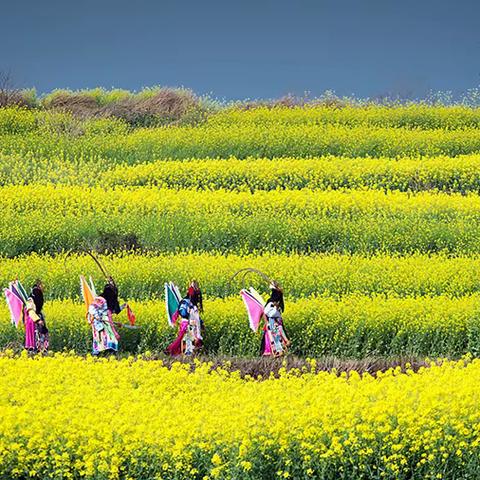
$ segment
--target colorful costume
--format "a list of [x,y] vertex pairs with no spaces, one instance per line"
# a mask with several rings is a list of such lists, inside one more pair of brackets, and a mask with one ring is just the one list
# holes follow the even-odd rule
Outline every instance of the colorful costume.
[[260,354],[264,356],[281,356],[285,354],[290,343],[288,339],[284,328],[282,314],[284,307],[283,292],[277,286],[272,286],[272,291],[271,295],[265,304],[262,297],[252,288],[240,292],[246,307],[249,319],[250,326],[253,331],[257,332],[261,319],[264,323],[261,342]]
[[43,292],[41,284],[36,284],[32,289],[30,296],[32,303],[29,305],[35,307],[26,312],[31,316],[33,315],[38,318],[35,322],[35,345],[36,351],[44,352],[44,351],[48,350],[49,342],[49,332],[46,325],[45,316],[43,312],[44,298]]
[[119,335],[115,329],[112,318],[112,312],[108,309],[107,302],[103,297],[96,297],[90,306],[88,312],[88,319],[92,329],[93,344],[92,345],[92,353],[96,355],[104,351],[118,351],[118,345]]
[[112,283],[108,283],[100,296],[94,298],[88,309],[87,317],[92,329],[93,344],[92,345],[92,352],[95,356],[102,352],[118,352],[118,347],[119,335],[115,328],[112,318],[113,313],[118,314],[124,308],[119,306],[118,297],[118,288]]
[[35,330],[35,322],[39,320],[39,319],[35,312],[33,303],[30,299],[24,309],[24,314],[25,338],[25,349],[32,351],[36,351]]
[[34,286],[30,297],[28,297],[25,290],[19,281],[15,279],[4,292],[10,312],[12,324],[16,327],[23,323],[25,330],[25,349],[34,352],[43,352],[47,350],[49,345],[49,338],[44,316],[42,310],[44,302],[43,292],[40,283]]
[[282,356],[286,351],[286,347],[290,344],[286,336],[283,325],[282,313],[280,307],[274,302],[268,302],[264,310],[264,326],[262,336],[260,351],[263,356]]
[[171,282],[165,285],[166,303],[168,322],[172,327],[179,323],[179,329],[177,337],[166,349],[165,353],[176,356],[182,354],[190,356],[203,346],[203,323],[200,317],[199,310],[202,306],[201,293],[197,284],[197,288],[190,286],[187,297],[180,299],[180,294],[178,288]]

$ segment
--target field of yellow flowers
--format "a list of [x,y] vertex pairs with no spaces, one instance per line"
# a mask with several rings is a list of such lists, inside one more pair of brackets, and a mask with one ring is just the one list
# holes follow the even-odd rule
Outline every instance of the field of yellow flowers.
[[[40,277],[45,285],[45,313],[50,333],[50,353],[44,357],[20,354],[23,332],[11,326],[6,305],[0,305],[0,479],[194,479],[467,479],[479,477],[480,415],[480,239],[480,109],[460,105],[348,105],[334,106],[224,108],[193,123],[137,129],[117,118],[79,118],[65,111],[0,108],[0,281],[3,286],[18,276],[28,288]],[[205,358],[257,357],[261,338],[250,330],[238,290],[250,285],[267,295],[267,285],[256,275],[230,281],[236,270],[253,266],[279,281],[286,293],[284,319],[294,361],[299,356],[303,366],[259,379],[200,360],[186,363],[157,360],[177,332],[167,326],[163,296],[163,283],[172,280],[183,289],[195,277],[204,291]],[[79,292],[78,275],[91,275],[99,289],[104,281],[85,249],[95,250],[119,286],[121,301],[128,301],[137,315],[138,330],[121,328],[120,358],[95,359],[88,355],[92,340]],[[370,373],[321,372],[313,359],[326,357],[350,361],[419,359],[417,366]]]
[[[103,264],[116,276],[122,299],[128,300],[137,312],[141,332],[124,331],[121,343],[122,350],[133,353],[149,350],[162,351],[175,335],[174,330],[167,327],[162,297],[165,279],[174,278],[183,289],[192,276],[198,279],[206,294],[206,309],[204,317],[207,326],[206,349],[210,354],[257,355],[259,338],[248,329],[243,308],[237,293],[244,286],[251,284],[260,290],[265,287],[259,278],[252,276],[243,281],[229,279],[237,270],[250,266],[266,271],[274,271],[287,293],[287,307],[288,331],[293,340],[292,353],[303,356],[314,355],[334,355],[358,358],[375,355],[461,355],[468,352],[477,354],[479,348],[480,322],[478,271],[480,267],[480,258],[475,256],[453,257],[445,255],[373,256],[329,254],[325,255],[287,255],[275,254],[223,255],[215,253],[185,253],[154,255],[126,253],[99,257]],[[79,299],[78,276],[83,273],[92,273],[96,284],[101,285],[102,279],[89,257],[82,255],[66,255],[50,256],[33,254],[26,256],[0,260],[0,279],[3,284],[20,274],[27,286],[40,276],[46,285],[47,303],[45,309],[51,328],[51,345],[54,350],[73,349],[80,354],[90,350],[88,325],[84,321],[85,310]],[[0,345],[20,344],[22,334],[5,322],[0,325]],[[2,307],[0,316],[7,318],[7,309]]]
[[39,358],[14,358],[7,352],[0,359],[0,469],[4,478],[169,479],[270,479],[307,478],[342,479],[476,478],[480,443],[480,401],[478,393],[480,362],[464,360],[421,369],[418,373],[390,370],[375,377],[365,374],[309,373],[309,368],[280,372],[279,377],[257,381],[220,369],[211,371],[209,364],[197,362],[193,374],[189,365],[175,364],[169,370],[159,362],[129,358],[120,361],[85,359],[65,354]]
[[[0,201],[0,255],[14,256],[31,252],[55,253],[67,249],[76,249],[103,239],[112,243],[105,246],[110,250],[122,246],[122,239],[145,251],[163,252],[180,250],[230,252],[336,252],[369,254],[378,252],[403,253],[444,251],[457,254],[480,253],[479,221],[480,217],[480,197],[476,194],[425,192],[416,193],[373,190],[284,190],[245,192],[176,190],[147,187],[130,189],[122,188],[107,190],[97,187],[27,185],[29,186],[3,186]],[[30,231],[32,222],[35,226],[35,232]]]
[[[288,323],[286,328],[292,343],[289,353],[301,357],[316,357],[333,356],[359,359],[376,356],[387,357],[412,356],[419,357],[458,356],[468,353],[480,354],[480,294],[455,298],[444,296],[391,298],[354,294],[344,296],[340,299],[316,297],[288,301]],[[253,333],[246,324],[243,304],[237,296],[229,296],[221,299],[206,300],[203,319],[206,324],[205,341],[205,351],[212,355],[253,357],[258,355],[261,335]],[[129,301],[137,316],[140,330],[121,329],[120,347],[122,352],[136,354],[147,351],[162,352],[176,336],[176,331],[168,326],[165,317],[163,300]],[[50,346],[54,351],[73,350],[81,355],[91,352],[90,327],[85,320],[85,306],[71,300],[51,300],[44,308],[50,330]],[[5,320],[0,327],[0,344],[18,348],[23,342],[23,330],[15,330]],[[6,306],[0,305],[0,316],[5,319],[9,316]],[[126,317],[123,313],[118,319],[126,323]]]
[[[476,300],[480,287],[478,274],[480,246],[480,177],[479,108],[414,105],[347,105],[342,108],[309,105],[301,108],[226,108],[197,125],[136,129],[116,119],[78,119],[67,112],[0,108],[0,276],[3,285],[18,275],[28,287],[37,278],[43,278],[47,291],[46,311],[53,326],[52,348],[88,351],[88,331],[82,319],[78,290],[78,274],[92,274],[98,285],[102,280],[88,256],[66,253],[91,248],[108,254],[102,260],[118,281],[122,298],[139,305],[143,336],[125,339],[123,347],[133,353],[147,349],[161,350],[175,332],[167,330],[161,302],[164,281],[173,280],[183,289],[191,277],[199,280],[209,304],[205,317],[210,334],[206,344],[210,353],[256,354],[258,339],[248,331],[237,293],[246,284],[228,281],[238,269],[253,266],[275,277],[285,288],[288,308],[286,322],[295,341],[292,351],[301,356],[331,354],[349,356],[415,354],[433,355],[475,353],[480,316]],[[19,335],[5,321],[0,329],[3,344],[18,343]],[[255,276],[246,281],[265,293],[265,285]]]

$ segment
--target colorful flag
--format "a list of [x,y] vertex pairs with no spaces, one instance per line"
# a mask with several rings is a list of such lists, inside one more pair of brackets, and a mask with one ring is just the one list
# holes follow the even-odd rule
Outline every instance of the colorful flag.
[[8,289],[4,289],[4,292],[9,310],[10,311],[11,321],[13,325],[18,328],[19,323],[23,316],[23,311],[24,303],[12,290]]
[[255,332],[258,330],[259,324],[262,317],[264,313],[264,302],[262,298],[255,290],[251,289],[254,292],[242,289],[240,294],[245,304],[247,311],[249,322],[250,328]]
[[171,282],[165,284],[165,297],[167,317],[168,322],[170,326],[174,326],[178,317],[178,307],[180,303],[179,292],[177,287]]
[[27,294],[24,288],[21,283],[17,278],[13,283],[12,285],[13,285],[12,291],[21,299],[25,305],[27,301],[29,296]]
[[136,317],[135,315],[128,304],[127,304],[126,310],[127,308],[127,315],[130,325],[130,326],[134,326],[136,321]]
[[90,306],[93,302],[95,297],[92,292],[91,288],[88,284],[84,276],[80,274],[80,292],[85,304],[87,312]]
[[93,297],[97,297],[96,290],[92,277],[90,275],[89,280],[89,284],[91,292],[93,296]]

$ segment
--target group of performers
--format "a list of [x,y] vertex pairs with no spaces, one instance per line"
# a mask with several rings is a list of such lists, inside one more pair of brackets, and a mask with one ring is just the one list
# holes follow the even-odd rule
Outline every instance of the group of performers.
[[[120,305],[118,289],[112,277],[107,275],[107,281],[101,293],[97,295],[91,277],[89,282],[81,275],[80,280],[81,292],[86,308],[86,318],[92,330],[92,354],[100,355],[118,352],[120,338],[119,327],[136,328],[134,315],[127,303]],[[177,286],[172,282],[165,284],[165,295],[168,324],[179,329],[175,339],[165,350],[166,354],[174,356],[193,356],[201,350],[204,344],[205,326],[202,319],[203,307],[202,293],[197,280],[192,280],[188,286],[186,293],[183,297]],[[251,329],[256,333],[262,324],[260,355],[277,357],[285,354],[290,344],[283,322],[283,314],[285,310],[283,291],[278,282],[270,281],[270,295],[266,302],[254,288],[240,290],[240,294],[245,304]],[[25,348],[32,352],[47,352],[49,343],[49,333],[43,311],[44,300],[43,285],[40,280],[36,281],[28,295],[17,278],[4,291],[13,324],[17,327],[23,324],[25,328]],[[119,314],[123,309],[127,310],[129,324],[123,324],[113,320],[113,316]]]
[[[173,327],[178,323],[178,334],[176,338],[164,352],[171,355],[183,355],[190,356],[197,352],[203,345],[204,325],[200,315],[203,311],[202,296],[198,283],[194,279],[189,285],[186,296],[182,298],[178,288],[171,282],[165,285],[165,294],[168,322]],[[285,309],[283,290],[277,282],[271,281],[270,287],[271,291],[269,299],[265,302],[259,293],[252,287],[248,290],[242,289],[240,293],[246,307],[250,325],[253,331],[257,332],[263,319],[260,351],[260,355],[277,357],[285,354],[290,344],[283,322],[283,313]]]

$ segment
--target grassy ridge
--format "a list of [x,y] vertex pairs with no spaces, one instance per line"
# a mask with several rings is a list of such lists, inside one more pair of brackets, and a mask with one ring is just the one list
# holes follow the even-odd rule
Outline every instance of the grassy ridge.
[[[338,300],[330,298],[313,298],[287,302],[284,320],[288,334],[292,341],[291,352],[296,355],[317,357],[331,355],[352,358],[361,358],[369,356],[459,356],[468,352],[480,354],[480,297],[476,295],[452,299],[446,296],[409,298],[366,297],[359,295],[345,296]],[[260,340],[249,328],[246,313],[240,298],[236,297],[206,301],[204,319],[206,325],[205,352],[211,355],[253,356],[258,355]],[[131,353],[150,351],[161,352],[176,335],[176,331],[167,326],[164,302],[153,301],[149,302],[131,302],[141,329],[136,331],[122,329],[121,351]],[[73,349],[79,353],[88,353],[91,347],[90,328],[85,319],[85,307],[80,304],[59,300],[47,302],[45,312],[51,332],[51,346],[53,350]],[[22,343],[22,332],[15,329],[5,321],[0,324],[0,345]],[[7,308],[2,304],[0,308],[0,317],[8,318]],[[123,313],[118,320],[128,322]]]

